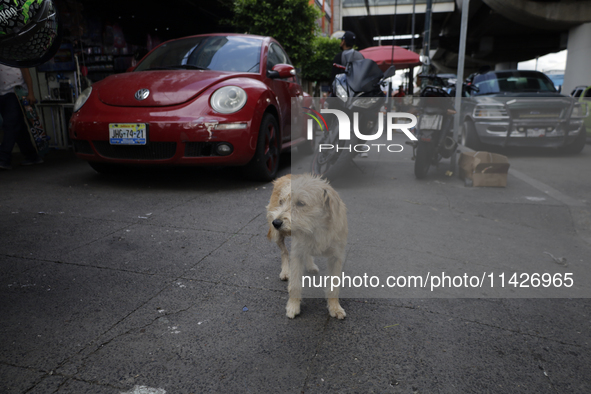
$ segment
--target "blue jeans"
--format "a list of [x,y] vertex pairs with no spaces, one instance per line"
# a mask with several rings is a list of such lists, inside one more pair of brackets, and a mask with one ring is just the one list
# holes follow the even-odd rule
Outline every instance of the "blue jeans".
[[4,95],[0,95],[0,114],[3,119],[2,127],[4,135],[0,148],[0,162],[9,165],[11,162],[12,151],[15,144],[18,144],[20,150],[26,159],[35,160],[38,156],[37,151],[31,140],[30,134],[27,126],[17,97],[15,93],[9,93]]

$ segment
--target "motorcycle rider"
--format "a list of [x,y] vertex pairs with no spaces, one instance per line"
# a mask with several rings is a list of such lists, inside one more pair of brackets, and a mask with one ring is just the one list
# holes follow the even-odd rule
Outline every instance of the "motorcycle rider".
[[[356,37],[354,33],[350,31],[346,31],[341,38],[340,48],[343,50],[334,56],[333,64],[338,64],[344,66],[353,61],[360,60],[364,59],[364,56],[359,52],[353,49]],[[331,73],[331,82],[337,74],[343,73],[343,70],[333,65]]]
[[[356,37],[354,33],[350,31],[346,31],[341,38],[340,48],[343,50],[334,56],[333,63],[331,74],[331,81],[333,81],[336,75],[344,72],[344,70],[333,65],[338,64],[344,66],[353,61],[365,59],[365,58],[360,52],[356,51],[353,47]],[[360,157],[365,158],[369,156],[367,152],[360,153]]]

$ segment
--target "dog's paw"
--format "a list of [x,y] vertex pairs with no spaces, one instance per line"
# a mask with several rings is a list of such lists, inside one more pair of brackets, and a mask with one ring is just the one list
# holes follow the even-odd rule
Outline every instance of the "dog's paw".
[[329,313],[331,317],[335,317],[340,320],[344,319],[346,317],[346,313],[344,309],[337,303],[336,305],[329,305],[328,310],[329,308]]
[[300,314],[300,302],[299,300],[297,301],[289,299],[286,308],[286,316],[292,319],[295,318],[296,315]]
[[311,273],[317,274],[319,271],[319,269],[317,265],[313,263],[312,265],[307,267],[307,271]]
[[280,275],[279,276],[282,281],[284,281],[288,280],[288,272],[286,271],[281,271]]

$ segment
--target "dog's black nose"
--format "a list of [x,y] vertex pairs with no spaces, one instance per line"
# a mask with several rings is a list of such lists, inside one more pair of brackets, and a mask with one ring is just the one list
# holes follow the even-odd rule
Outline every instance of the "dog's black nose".
[[283,221],[279,219],[275,219],[272,223],[275,228],[278,229],[282,226],[283,222]]

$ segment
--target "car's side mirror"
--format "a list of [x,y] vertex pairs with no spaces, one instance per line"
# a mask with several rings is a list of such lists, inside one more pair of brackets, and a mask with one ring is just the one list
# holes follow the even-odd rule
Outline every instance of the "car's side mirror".
[[296,71],[294,67],[292,65],[284,64],[278,64],[274,66],[273,66],[272,70],[267,72],[267,76],[270,78],[280,78],[280,79],[293,77],[296,75]]

